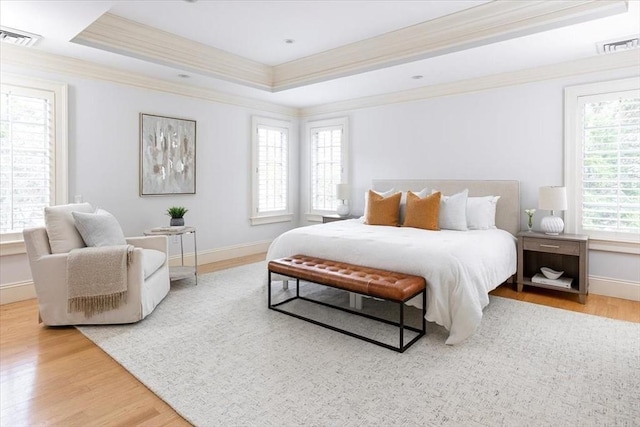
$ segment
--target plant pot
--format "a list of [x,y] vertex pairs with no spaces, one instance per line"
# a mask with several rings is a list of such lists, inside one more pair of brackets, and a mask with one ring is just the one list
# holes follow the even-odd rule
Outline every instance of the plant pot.
[[170,222],[170,226],[184,226],[185,222],[184,223],[184,218],[171,218]]

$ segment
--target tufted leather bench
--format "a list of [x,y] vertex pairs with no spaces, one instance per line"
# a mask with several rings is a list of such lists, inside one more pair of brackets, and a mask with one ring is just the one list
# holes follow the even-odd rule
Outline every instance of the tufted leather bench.
[[[269,308],[336,330],[397,351],[402,352],[425,334],[426,294],[426,283],[423,277],[356,265],[303,255],[295,255],[268,262],[269,280]],[[355,293],[398,303],[400,307],[400,318],[398,323],[375,318],[386,323],[391,323],[400,327],[400,343],[398,347],[388,345],[350,332],[343,329],[328,325],[278,308],[280,306],[294,299],[302,299],[313,302],[319,302],[300,296],[299,285],[300,280],[311,282]],[[278,274],[296,279],[296,296],[272,305],[271,296],[271,273]],[[422,313],[422,329],[413,328],[404,324],[404,306],[406,302],[422,293],[423,302]],[[419,333],[408,343],[403,346],[405,329]],[[341,307],[331,306],[331,307],[372,318],[371,316]]]

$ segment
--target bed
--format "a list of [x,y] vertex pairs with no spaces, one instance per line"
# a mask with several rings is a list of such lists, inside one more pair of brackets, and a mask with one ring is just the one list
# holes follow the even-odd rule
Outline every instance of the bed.
[[[500,196],[496,204],[495,229],[459,231],[450,230],[430,231],[407,227],[375,226],[365,224],[363,218],[346,220],[297,228],[282,234],[273,241],[267,253],[267,260],[300,254],[421,276],[425,278],[427,285],[427,321],[434,322],[446,328],[450,332],[445,344],[457,344],[471,336],[481,323],[483,308],[489,304],[488,293],[512,277],[516,272],[517,265],[516,234],[520,227],[519,181],[414,180],[375,180],[372,186],[372,190],[385,191],[393,188],[397,191],[415,191],[437,189],[445,195],[455,194],[465,189],[469,189],[469,197],[490,196]],[[420,306],[421,301],[415,300],[410,305]]]

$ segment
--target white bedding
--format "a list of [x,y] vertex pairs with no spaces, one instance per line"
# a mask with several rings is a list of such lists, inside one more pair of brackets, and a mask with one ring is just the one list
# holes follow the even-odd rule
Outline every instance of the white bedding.
[[450,334],[445,344],[457,344],[471,336],[479,325],[482,317],[482,309],[489,304],[488,293],[516,273],[517,262],[516,239],[509,233],[500,229],[471,231],[433,231],[404,227],[373,226],[364,224],[361,218],[297,228],[284,233],[275,239],[268,250],[267,260],[301,254],[422,276],[427,281],[427,310],[426,319],[445,327]]

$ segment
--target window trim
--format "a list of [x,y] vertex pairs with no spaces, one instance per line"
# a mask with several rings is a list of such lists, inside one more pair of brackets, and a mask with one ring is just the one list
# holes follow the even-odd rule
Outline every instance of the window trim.
[[314,222],[322,222],[322,215],[335,214],[337,210],[316,210],[312,209],[313,204],[312,199],[313,192],[312,189],[313,182],[312,178],[313,172],[313,166],[311,163],[313,156],[312,149],[312,133],[314,129],[334,127],[342,127],[342,132],[343,138],[341,141],[341,183],[349,183],[349,160],[348,156],[349,152],[349,119],[347,116],[319,120],[309,121],[305,124],[305,136],[307,144],[308,185],[307,187],[308,195],[306,203],[307,212],[305,214],[307,221]]
[[578,139],[580,133],[578,116],[579,97],[596,95],[640,89],[638,78],[627,78],[616,80],[566,87],[564,91],[564,117],[565,133],[564,137],[565,153],[564,167],[565,173],[564,179],[568,194],[568,207],[565,213],[565,232],[570,233],[580,233],[590,235],[590,249],[595,250],[625,253],[640,254],[640,236],[635,240],[632,235],[628,238],[621,236],[605,236],[594,233],[583,232],[580,227],[580,219],[578,213],[578,202],[581,198],[577,192],[580,187],[578,177],[581,166]]
[[[291,176],[291,134],[292,126],[291,122],[287,120],[260,116],[252,116],[251,135],[251,144],[252,158],[251,162],[252,188],[252,196],[250,219],[251,225],[259,225],[283,222],[292,222],[294,216],[291,210],[292,201]],[[258,194],[258,139],[257,135],[259,126],[274,128],[286,129],[287,133],[287,196],[286,209],[270,213],[260,214],[258,212],[259,199]]]
[[[55,181],[53,198],[55,206],[68,203],[68,85],[64,83],[45,80],[5,73],[0,73],[2,85],[16,86],[28,89],[34,89],[52,92],[54,97],[53,112],[55,127],[54,137],[53,176]],[[26,252],[23,240],[22,233],[0,233],[0,256],[20,254]]]

